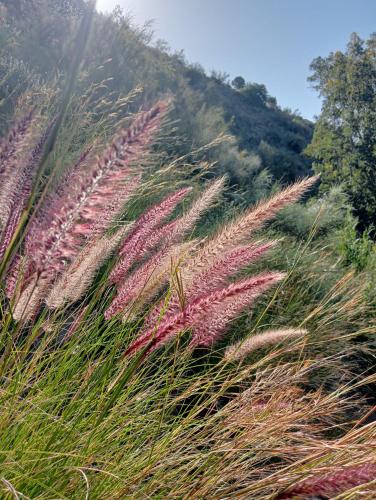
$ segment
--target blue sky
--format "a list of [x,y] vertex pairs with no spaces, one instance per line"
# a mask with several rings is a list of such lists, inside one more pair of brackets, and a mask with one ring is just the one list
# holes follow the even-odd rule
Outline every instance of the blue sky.
[[281,106],[299,110],[304,117],[311,118],[320,112],[320,101],[315,91],[310,88],[307,82],[310,62],[317,56],[324,56],[337,49],[344,49],[352,31],[356,31],[364,38],[376,30],[376,0],[97,0],[98,10],[111,10],[117,3],[127,12],[132,14],[135,22],[141,24],[152,19],[156,38],[162,38],[175,50],[183,49],[188,60],[200,63],[208,72],[213,69],[229,73],[231,77],[242,75],[246,80],[265,84],[271,95],[275,96]]

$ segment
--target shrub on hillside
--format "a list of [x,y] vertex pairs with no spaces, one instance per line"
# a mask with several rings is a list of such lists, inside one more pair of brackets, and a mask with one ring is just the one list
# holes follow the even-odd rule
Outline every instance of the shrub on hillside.
[[350,207],[347,196],[340,187],[335,186],[325,195],[318,199],[309,200],[306,204],[299,204],[285,208],[279,216],[275,225],[283,232],[301,238],[306,238],[313,229],[316,236],[323,236],[331,232],[336,229],[341,228],[345,223],[348,212],[349,213]]

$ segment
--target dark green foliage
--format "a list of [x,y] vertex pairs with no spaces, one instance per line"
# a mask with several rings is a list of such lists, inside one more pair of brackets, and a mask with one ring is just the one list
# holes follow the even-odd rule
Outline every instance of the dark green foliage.
[[235,89],[239,90],[245,87],[246,83],[243,77],[241,76],[237,76],[232,80],[231,84]]
[[339,236],[339,250],[344,260],[344,265],[352,266],[359,272],[369,269],[370,270],[376,270],[376,248],[374,243],[370,237],[370,231],[366,230],[361,234],[359,235],[356,229],[356,220],[348,215],[343,228]]
[[372,35],[367,41],[363,41],[354,32],[344,53],[339,51],[332,53],[326,58],[319,57],[311,64],[312,74],[310,80],[323,98],[322,112],[316,125],[313,140],[307,151],[315,160],[314,169],[322,174],[322,191],[327,190],[334,183],[343,183],[350,197],[362,227],[376,223],[376,57],[376,36]]
[[[351,208],[346,195],[339,187],[335,187],[318,199],[313,198],[306,203],[295,204],[285,208],[278,218],[275,226],[285,234],[294,236],[300,239],[306,239],[310,237],[310,233],[316,239],[319,237],[329,236],[336,230],[343,227],[348,220],[354,220],[349,214]],[[350,238],[346,241],[350,242]]]
[[268,93],[265,85],[256,83],[249,83],[242,89],[242,93],[245,97],[247,101],[248,101],[256,106],[265,106],[267,101]]

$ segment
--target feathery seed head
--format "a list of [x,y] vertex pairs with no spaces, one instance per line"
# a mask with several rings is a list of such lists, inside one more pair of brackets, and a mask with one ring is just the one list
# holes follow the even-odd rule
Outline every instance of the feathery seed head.
[[376,463],[366,463],[341,469],[336,472],[332,472],[322,475],[315,476],[308,478],[295,486],[293,486],[285,492],[278,495],[277,499],[290,499],[294,498],[303,500],[307,498],[323,496],[331,498],[347,491],[357,486],[376,480]]
[[49,212],[50,216],[39,244],[34,250],[33,260],[37,268],[48,268],[52,276],[61,270],[62,259],[71,260],[76,255],[83,243],[95,235],[106,230],[109,224],[109,214],[116,215],[136,188],[139,180],[138,172],[134,171],[132,165],[147,149],[156,131],[160,125],[163,114],[166,110],[166,105],[162,102],[150,110],[137,117],[129,128],[119,133],[111,145],[102,156],[95,159],[85,157],[69,174],[66,186],[51,205]]
[[[77,297],[78,289],[82,293],[87,287],[102,257],[111,245],[104,239],[99,242],[103,247],[100,252],[95,252],[95,240],[106,231],[115,215],[117,215],[127,200],[134,192],[140,182],[140,173],[135,168],[135,161],[145,154],[167,110],[168,102],[163,100],[150,110],[138,115],[129,128],[120,132],[111,145],[99,158],[93,158],[88,149],[63,179],[53,194],[35,215],[26,235],[25,247],[26,267],[24,277],[25,294],[18,299],[23,303],[36,304],[43,296],[69,264],[73,264],[85,244],[90,244],[91,251],[81,269],[76,269],[70,284],[77,278],[80,284],[73,293],[72,286],[64,288],[64,293],[58,294],[58,283],[47,301],[54,307],[68,299],[72,300]],[[43,147],[43,140],[32,153],[30,163],[36,166]],[[21,177],[20,184],[21,193],[26,195],[32,188],[28,178]],[[34,283],[37,276],[36,290],[31,293],[32,301],[27,298],[30,294],[29,283]],[[9,239],[8,232],[0,245],[1,252]],[[19,316],[20,307],[16,304],[16,316]],[[80,280],[84,271],[87,279]],[[2,147],[3,157],[6,148]],[[25,309],[30,310],[29,304]],[[13,184],[16,179],[12,177]]]
[[253,335],[242,341],[230,346],[226,349],[224,357],[229,361],[241,360],[257,349],[263,348],[267,346],[276,344],[289,339],[299,338],[306,335],[307,331],[303,329],[296,329],[288,328],[290,329],[269,330],[256,335]]
[[[113,283],[118,283],[122,281],[133,264],[145,255],[150,247],[149,238],[153,239],[153,235],[156,231],[158,227],[173,211],[177,205],[191,190],[191,188],[184,188],[173,194],[168,196],[161,202],[155,205],[142,215],[136,222],[133,230],[123,243],[120,250],[120,259],[118,263],[110,274],[109,281]],[[170,237],[173,239],[170,232]]]
[[104,236],[91,244],[84,247],[80,252],[72,263],[62,274],[53,286],[48,295],[45,302],[49,308],[54,309],[61,308],[66,302],[73,303],[82,298],[93,280],[96,273],[100,267],[115,249],[119,244],[121,240],[129,230],[129,225],[120,230],[110,237]]
[[[210,327],[210,322],[213,318],[213,311],[228,299],[235,299],[244,293],[248,292],[252,294],[252,297],[256,297],[262,293],[269,287],[284,278],[284,274],[280,273],[269,273],[250,278],[239,282],[230,284],[226,287],[204,295],[188,304],[184,310],[162,320],[157,328],[151,328],[133,342],[126,352],[126,355],[132,354],[151,342],[148,352],[155,349],[169,340],[182,330],[192,328],[195,333],[195,327],[205,321]],[[193,340],[193,345],[204,344],[212,344],[223,331],[219,328],[213,331],[206,330]]]
[[222,253],[242,244],[250,237],[251,233],[259,229],[268,221],[287,205],[296,201],[315,183],[318,176],[305,179],[290,186],[268,199],[259,203],[238,217],[231,223],[220,230],[217,235],[206,243],[198,254],[196,258],[192,260],[187,270],[192,279],[204,269]]

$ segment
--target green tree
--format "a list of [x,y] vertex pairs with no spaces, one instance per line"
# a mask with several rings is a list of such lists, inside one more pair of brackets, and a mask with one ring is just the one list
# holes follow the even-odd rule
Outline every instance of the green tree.
[[237,76],[232,80],[231,84],[235,89],[239,90],[245,87],[246,83],[243,77],[241,76]]
[[309,79],[323,99],[322,112],[316,124],[312,142],[306,152],[314,158],[314,169],[322,175],[322,190],[328,190],[334,183],[342,183],[349,195],[362,227],[376,223],[376,34],[372,35],[367,41],[363,41],[357,34],[352,33],[346,52],[337,51],[325,58],[319,57],[314,60],[311,65],[312,74]]
[[242,94],[245,96],[248,101],[256,105],[264,106],[266,104],[268,96],[268,92],[264,84],[254,83],[249,82],[242,90]]

